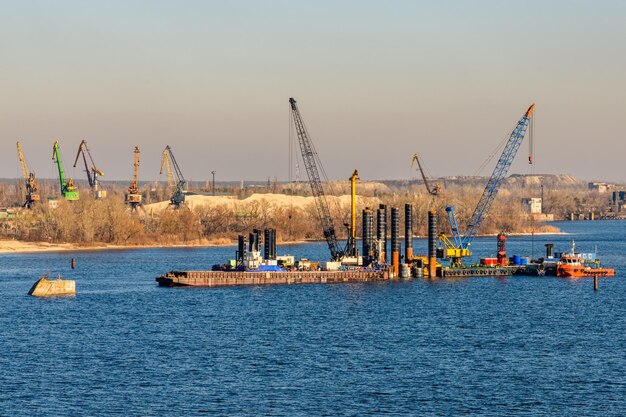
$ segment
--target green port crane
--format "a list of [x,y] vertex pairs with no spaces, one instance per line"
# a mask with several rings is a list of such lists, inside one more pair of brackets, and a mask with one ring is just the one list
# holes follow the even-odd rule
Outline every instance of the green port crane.
[[32,206],[40,200],[40,196],[38,193],[38,188],[35,176],[35,174],[29,170],[21,148],[20,142],[18,140],[17,145],[17,149],[23,175],[26,192],[25,203],[24,201],[23,207],[28,208],[32,208]]
[[[89,185],[94,195],[94,197],[98,199],[106,197],[106,190],[100,190],[100,184],[99,177],[104,175],[102,171],[96,167],[90,152],[87,146],[87,142],[83,139],[79,146],[73,167],[74,166],[75,168],[82,153],[82,156]],[[89,162],[87,159],[89,156]]]
[[66,200],[73,201],[79,200],[79,193],[76,187],[75,187],[73,179],[70,178],[66,179],[64,173],[63,166],[61,158],[60,149],[58,141],[54,141],[53,150],[52,160],[56,163],[58,170],[60,185],[60,190],[61,194]]
[[[168,186],[176,185],[174,191],[170,199],[170,204],[179,209],[185,201],[185,193],[186,181],[169,145],[167,145],[162,153],[160,174],[163,174],[164,167],[168,178]],[[175,174],[176,178],[176,182],[174,184],[173,177]],[[172,174],[172,167],[173,167],[174,175]]]

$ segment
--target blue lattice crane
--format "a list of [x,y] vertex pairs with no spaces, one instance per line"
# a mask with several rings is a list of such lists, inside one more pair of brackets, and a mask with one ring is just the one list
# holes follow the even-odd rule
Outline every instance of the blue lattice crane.
[[[485,218],[489,212],[496,197],[502,181],[507,174],[527,131],[535,105],[534,102],[526,112],[523,117],[519,120],[511,133],[502,153],[477,205],[468,223],[464,234],[461,235],[453,206],[448,205],[446,208],[447,213],[453,240],[452,241],[444,234],[440,234],[439,237],[446,249],[443,257],[452,259],[452,265],[460,265],[463,257],[471,256],[470,245]],[[532,164],[532,154],[528,160]]]

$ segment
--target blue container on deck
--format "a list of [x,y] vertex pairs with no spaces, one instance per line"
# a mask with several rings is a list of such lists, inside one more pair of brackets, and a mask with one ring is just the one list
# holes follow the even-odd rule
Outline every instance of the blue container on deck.
[[521,264],[521,256],[517,255],[513,255],[511,259],[511,261],[512,265],[516,266],[520,266]]
[[521,261],[520,265],[527,265],[529,261],[529,258],[527,257],[521,257],[520,260]]
[[259,265],[258,267],[258,271],[265,272],[284,272],[284,269],[277,265]]

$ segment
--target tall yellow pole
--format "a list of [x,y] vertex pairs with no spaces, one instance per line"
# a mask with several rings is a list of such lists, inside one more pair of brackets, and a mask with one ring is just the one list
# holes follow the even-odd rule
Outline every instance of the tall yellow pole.
[[352,242],[356,242],[357,224],[356,226],[357,221],[357,217],[356,194],[356,182],[360,179],[358,175],[358,170],[355,170],[350,178],[351,182],[351,229],[350,231]]

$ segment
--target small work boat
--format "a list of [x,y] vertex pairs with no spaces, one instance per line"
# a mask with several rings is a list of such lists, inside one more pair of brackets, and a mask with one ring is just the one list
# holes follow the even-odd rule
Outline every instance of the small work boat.
[[579,277],[592,277],[596,276],[603,277],[610,277],[615,276],[615,269],[611,268],[606,268],[600,267],[599,259],[587,257],[583,257],[581,254],[574,251],[576,243],[572,242],[572,250],[568,253],[563,253],[557,265],[557,277],[564,277],[572,278]]

